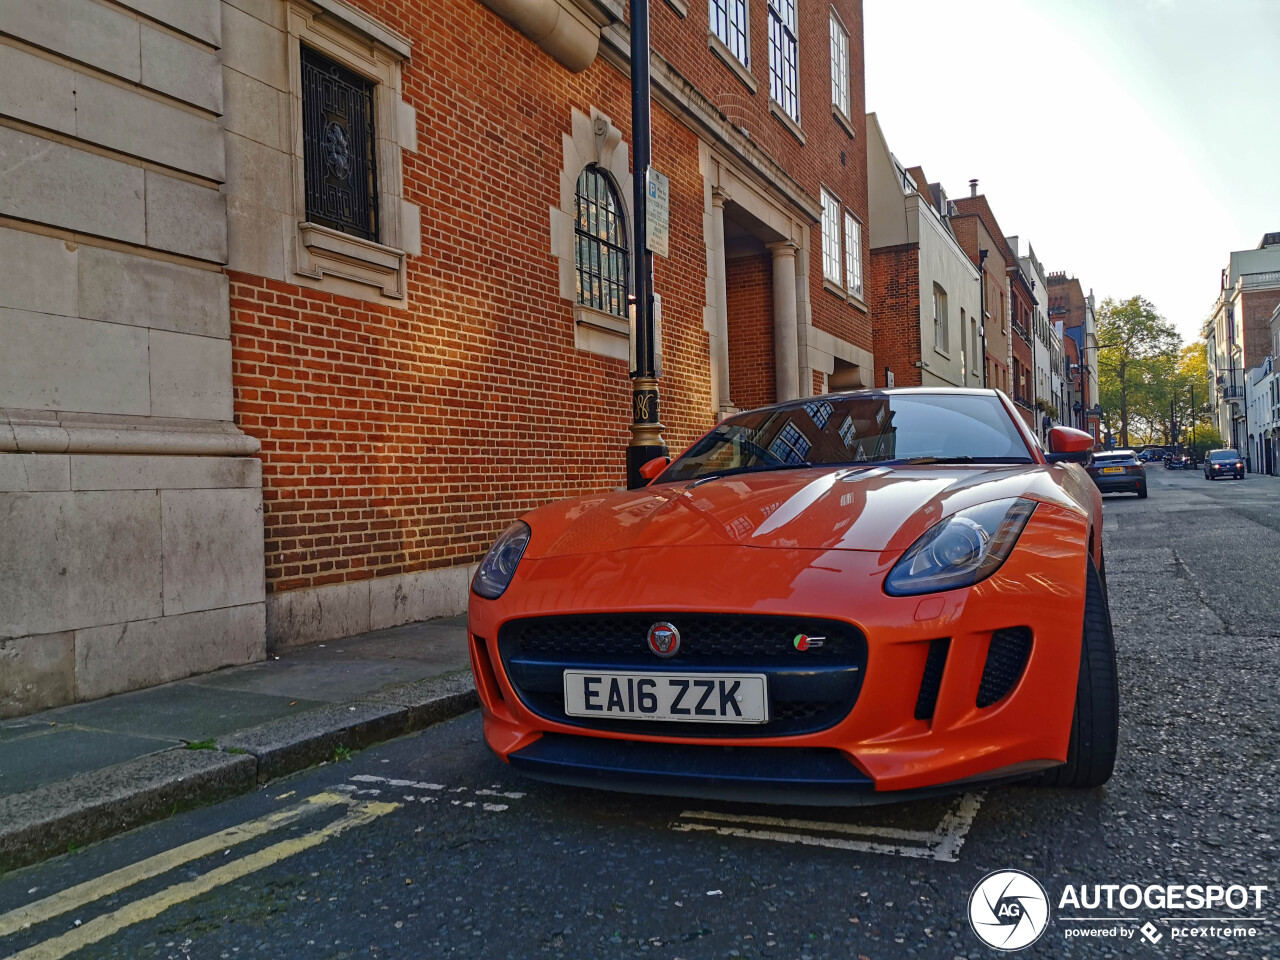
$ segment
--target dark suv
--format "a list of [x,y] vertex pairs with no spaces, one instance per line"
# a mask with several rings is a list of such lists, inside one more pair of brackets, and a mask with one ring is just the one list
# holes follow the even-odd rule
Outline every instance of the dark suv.
[[1238,452],[1233,449],[1210,450],[1204,461],[1204,477],[1213,481],[1220,477],[1231,476],[1238,479],[1243,479],[1245,474],[1243,462]]
[[1148,496],[1145,468],[1136,458],[1133,450],[1114,450],[1095,453],[1092,462],[1085,468],[1101,493],[1124,492],[1136,493],[1140,499]]

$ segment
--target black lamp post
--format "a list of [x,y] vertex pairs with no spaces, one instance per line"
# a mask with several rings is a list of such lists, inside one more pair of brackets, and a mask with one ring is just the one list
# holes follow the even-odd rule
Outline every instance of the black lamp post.
[[632,373],[632,426],[626,457],[628,489],[635,489],[648,482],[638,472],[645,463],[669,453],[662,436],[663,426],[659,418],[659,399],[655,344],[653,278],[653,256],[648,247],[647,224],[648,202],[648,173],[651,163],[651,120],[649,18],[648,0],[630,0],[632,117],[635,277],[634,311],[635,369]]

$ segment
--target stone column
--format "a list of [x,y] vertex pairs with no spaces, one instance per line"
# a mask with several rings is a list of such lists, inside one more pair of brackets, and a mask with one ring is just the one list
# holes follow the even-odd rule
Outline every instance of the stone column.
[[767,245],[773,256],[773,300],[776,400],[782,402],[799,398],[799,363],[796,258],[797,246],[789,240]]
[[710,340],[713,393],[713,404],[720,419],[736,411],[731,400],[728,338],[727,271],[724,231],[724,211],[725,195],[720,189],[713,189],[711,195],[712,211],[712,226],[713,290],[715,314],[714,327]]

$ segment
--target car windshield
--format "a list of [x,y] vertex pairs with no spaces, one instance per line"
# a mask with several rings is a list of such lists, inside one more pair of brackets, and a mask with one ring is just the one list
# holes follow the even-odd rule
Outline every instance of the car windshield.
[[915,393],[859,393],[818,397],[806,402],[752,411],[725,420],[675,461],[661,477],[662,481],[680,481],[758,470],[774,470],[815,465],[855,465],[867,463],[1033,463],[1029,448],[996,395],[981,394]]
[[1239,459],[1238,453],[1233,450],[1222,450],[1220,451],[1214,451],[1209,454],[1212,461],[1233,461]]

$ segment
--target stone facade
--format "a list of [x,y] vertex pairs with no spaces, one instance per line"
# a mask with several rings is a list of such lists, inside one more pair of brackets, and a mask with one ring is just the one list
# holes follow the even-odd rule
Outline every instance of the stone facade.
[[[509,520],[544,501],[620,485],[630,407],[628,321],[578,302],[575,235],[577,178],[589,167],[609,178],[629,232],[631,190],[628,34],[621,0],[48,0],[0,5],[0,441],[0,502],[13,521],[0,534],[0,709],[15,714],[262,657],[266,646],[304,643],[464,610],[473,566]],[[770,97],[768,6],[751,2],[747,43],[739,57],[712,33],[706,6],[653,2],[653,164],[671,180],[671,250],[655,267],[662,305],[663,415],[669,444],[679,450],[727,412],[750,404],[872,382],[872,332],[863,286],[868,244],[861,2],[798,5],[796,102],[783,106]],[[311,215],[305,65],[318,59],[368,92],[370,229],[352,232]],[[833,105],[831,36],[847,34],[848,105]],[[823,267],[823,196],[837,203],[839,268]],[[350,155],[345,133],[325,129],[323,162],[346,171]]]
[[0,6],[0,346],[0,590],[0,717],[91,698],[263,657],[265,636],[261,479],[256,442],[233,424],[225,185],[229,172],[224,144],[223,10],[216,0],[171,3],[131,0],[105,5],[76,0]]

